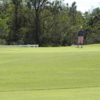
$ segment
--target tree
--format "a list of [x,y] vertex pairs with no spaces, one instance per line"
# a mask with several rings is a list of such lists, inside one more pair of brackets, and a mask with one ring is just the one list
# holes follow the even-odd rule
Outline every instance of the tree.
[[82,15],[79,15],[79,13],[76,9],[77,7],[76,6],[76,2],[73,2],[71,7],[70,8],[67,3],[67,6],[68,7],[65,7],[62,13],[63,13],[63,21],[62,25],[63,23],[62,34],[62,45],[69,45],[69,47],[72,43],[76,44],[75,41],[77,36],[78,30],[80,26],[81,22],[81,17],[80,18],[78,17]]
[[13,40],[16,41],[18,40],[18,36],[17,33],[18,35],[18,30],[20,27],[20,25],[18,23],[18,8],[20,4],[22,1],[23,0],[12,0],[12,2],[15,6],[15,14],[14,23],[14,27],[12,26],[14,29],[14,33]]
[[5,40],[7,36],[7,34],[5,34],[9,32],[9,29],[7,23],[9,19],[7,12],[6,8],[7,9],[8,8],[8,4],[6,2],[3,6],[3,3],[1,7],[0,5],[0,44],[3,43],[1,44],[6,44],[6,40]]
[[29,8],[33,8],[34,12],[35,10],[34,17],[35,21],[34,19],[35,23],[36,32],[35,30],[36,34],[35,35],[36,39],[37,40],[35,40],[37,44],[40,44],[40,40],[39,37],[40,39],[39,35],[41,34],[40,19],[40,14],[42,10],[43,12],[44,7],[48,4],[51,4],[47,1],[49,0],[32,0],[28,1],[28,4]]
[[86,33],[84,37],[85,39],[85,43],[88,44],[92,43],[90,44],[94,43],[98,43],[99,39],[100,39],[99,36],[99,28],[100,14],[100,9],[98,8],[97,8],[93,9],[93,11],[91,13],[87,12],[84,13],[84,22],[83,26],[84,24],[84,28],[86,32]]

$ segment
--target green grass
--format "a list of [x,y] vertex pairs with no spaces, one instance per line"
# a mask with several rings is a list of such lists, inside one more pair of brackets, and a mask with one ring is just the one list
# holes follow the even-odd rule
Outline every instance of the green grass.
[[100,44],[95,44],[97,45],[87,45],[83,47],[85,48],[65,47],[55,47],[41,48],[43,47],[37,48],[20,48],[14,47],[10,48],[6,47],[2,49],[0,46],[0,100],[100,100]]

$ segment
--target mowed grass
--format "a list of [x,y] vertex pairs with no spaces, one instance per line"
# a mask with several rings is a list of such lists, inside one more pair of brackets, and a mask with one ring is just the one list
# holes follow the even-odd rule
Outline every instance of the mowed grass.
[[24,48],[14,47],[10,48],[6,47],[2,48],[0,46],[0,100],[100,100],[100,44],[95,44],[97,45],[87,45],[83,47],[85,48],[67,47],[50,47],[44,48],[46,47],[32,48]]

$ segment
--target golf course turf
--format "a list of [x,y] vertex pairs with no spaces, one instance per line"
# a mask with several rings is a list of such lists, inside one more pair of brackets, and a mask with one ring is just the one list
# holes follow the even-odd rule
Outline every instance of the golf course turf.
[[22,47],[24,48],[18,47],[0,47],[0,100],[100,100],[100,44],[95,44],[93,45],[86,45],[82,47],[84,48],[76,48],[75,46],[59,47],[41,47],[37,48],[29,47]]

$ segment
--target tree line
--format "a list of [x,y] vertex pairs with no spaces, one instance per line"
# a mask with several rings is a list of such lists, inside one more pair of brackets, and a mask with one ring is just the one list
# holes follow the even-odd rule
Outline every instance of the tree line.
[[71,6],[70,7],[68,3],[66,4],[65,4],[61,1],[56,1],[50,2],[47,0],[31,0],[27,1],[27,0],[23,2],[22,0],[13,0],[10,2],[4,2],[4,3],[0,5],[0,44],[16,45],[17,44],[38,44],[41,46],[64,46],[68,45],[69,46],[73,44],[77,44],[77,35],[80,27],[81,25],[86,32],[86,33],[84,36],[84,44],[89,44],[100,43],[100,9],[99,7],[94,9],[90,12],[87,12],[83,13],[77,10],[76,2],[73,2]]

